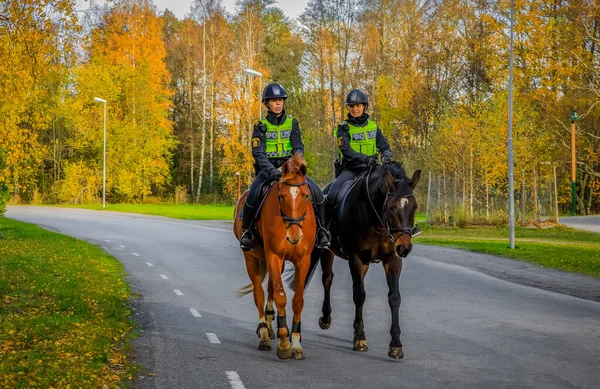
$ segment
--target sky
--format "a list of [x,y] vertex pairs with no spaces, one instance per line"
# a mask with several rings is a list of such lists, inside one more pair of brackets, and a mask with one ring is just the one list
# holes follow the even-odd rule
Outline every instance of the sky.
[[[153,0],[155,5],[161,14],[166,7],[179,18],[182,19],[186,14],[190,12],[190,6],[193,0]],[[291,18],[295,18],[301,14],[309,0],[278,0],[274,5],[283,10],[285,15]],[[234,14],[235,10],[235,6],[236,0],[222,0],[222,3],[227,12]],[[79,8],[89,8],[89,0],[78,0]],[[93,0],[95,4],[101,5],[106,1],[102,0]]]

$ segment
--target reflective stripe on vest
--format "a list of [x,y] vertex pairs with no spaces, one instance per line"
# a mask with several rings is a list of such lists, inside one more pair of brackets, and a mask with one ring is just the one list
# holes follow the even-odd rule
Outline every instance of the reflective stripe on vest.
[[271,124],[269,121],[263,118],[261,122],[265,125],[267,130],[265,134],[266,156],[269,158],[280,158],[290,156],[292,155],[291,135],[293,118],[290,116],[286,116],[285,122],[279,126]]
[[[364,127],[358,127],[346,122],[349,128],[350,146],[354,151],[370,156],[376,155],[377,151],[377,144],[376,140],[377,130],[377,124],[369,119],[367,123]],[[334,134],[337,139],[337,127]],[[343,156],[340,152],[340,159],[343,159]]]

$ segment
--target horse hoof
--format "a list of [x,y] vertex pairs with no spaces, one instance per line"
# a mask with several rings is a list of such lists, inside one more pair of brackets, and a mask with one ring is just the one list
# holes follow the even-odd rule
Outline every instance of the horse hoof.
[[361,352],[368,351],[368,345],[366,340],[359,340],[354,342],[353,350],[356,351]]
[[390,346],[389,348],[388,355],[390,358],[400,360],[398,359],[402,359],[404,356],[403,352],[402,347],[394,347]]
[[286,350],[281,350],[278,346],[277,350],[277,354],[278,358],[283,360],[290,359],[292,355],[292,351],[290,346],[290,348]]
[[273,329],[271,329],[268,331],[268,335],[270,339],[275,339],[275,333]]
[[319,325],[321,329],[325,330],[330,328],[331,324],[331,319],[327,322],[324,321],[322,316],[321,318],[320,316],[319,321]]
[[292,352],[291,357],[292,359],[297,360],[303,360],[304,358],[303,351],[294,351],[296,352]]
[[259,342],[259,344],[258,349],[262,351],[271,351],[272,349],[272,347],[270,343],[263,342]]

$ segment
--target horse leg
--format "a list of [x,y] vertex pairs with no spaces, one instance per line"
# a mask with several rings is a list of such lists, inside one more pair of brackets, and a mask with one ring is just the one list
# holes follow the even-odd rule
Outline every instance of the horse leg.
[[388,356],[393,359],[402,359],[404,355],[400,338],[401,330],[399,324],[399,309],[401,302],[401,297],[399,289],[399,279],[402,268],[402,258],[395,257],[388,262],[384,264],[384,268],[389,291],[388,294],[388,300],[392,316],[392,322],[390,331],[391,339],[389,346]]
[[279,342],[277,348],[277,356],[281,359],[289,359],[292,353],[291,348],[291,344],[289,340],[289,331],[287,326],[286,313],[286,308],[287,300],[285,291],[283,285],[281,274],[283,266],[283,260],[272,254],[267,254],[268,259],[267,263],[269,271],[269,275],[273,284],[273,296],[275,304],[277,308],[277,317]]
[[332,268],[333,268],[334,254],[328,250],[317,250],[311,255],[321,255],[322,281],[324,292],[324,298],[322,306],[322,315],[319,319],[319,326],[323,329],[329,329],[331,325],[331,314],[332,310],[330,300],[330,291],[334,275]]
[[273,329],[273,325],[272,323],[275,318],[274,303],[274,291],[272,279],[273,278],[269,277],[268,284],[268,293],[267,304],[265,309],[266,321],[269,336],[270,340],[275,338],[275,333]]
[[262,285],[262,277],[260,267],[260,260],[249,253],[244,251],[243,253],[245,260],[247,271],[253,285],[253,293],[255,304],[257,308],[259,316],[259,324],[257,330],[257,334],[259,337],[259,350],[263,350],[267,351],[272,349],[265,317],[264,306],[264,291]]
[[349,260],[349,265],[353,283],[353,299],[355,306],[355,317],[353,325],[354,329],[353,348],[354,351],[368,351],[368,345],[364,331],[363,312],[363,308],[366,297],[364,286],[364,278],[368,270],[368,265],[366,265],[356,256],[352,256]]
[[304,304],[304,294],[305,280],[309,269],[310,261],[310,253],[298,260],[295,264],[295,279],[294,296],[292,302],[293,314],[292,331],[291,335],[292,343],[291,350],[292,348],[292,358],[299,360],[304,359],[303,350],[301,343],[301,316]]

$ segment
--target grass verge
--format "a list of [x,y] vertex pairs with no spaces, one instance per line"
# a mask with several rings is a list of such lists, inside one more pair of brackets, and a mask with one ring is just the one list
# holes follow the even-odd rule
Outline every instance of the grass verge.
[[600,279],[600,235],[561,226],[550,228],[515,228],[515,250],[510,250],[508,240],[509,233],[507,227],[486,227],[448,228],[424,226],[422,235],[415,239],[415,243],[452,247],[528,261],[546,267],[585,274]]
[[[106,204],[106,210],[113,211],[156,215],[181,219],[208,220],[233,220],[234,206],[216,205],[167,204]],[[82,205],[70,205],[69,208],[80,208],[96,210],[102,210],[102,204],[84,204]]]
[[70,387],[93,388],[116,388],[125,386],[134,372],[134,366],[127,358],[128,348],[131,343],[133,322],[128,319],[130,290],[124,279],[124,268],[120,263],[96,246],[28,224],[5,218],[0,219],[0,293],[3,297],[0,303],[0,388],[60,388]]

